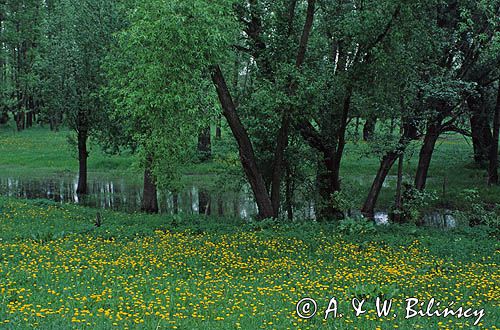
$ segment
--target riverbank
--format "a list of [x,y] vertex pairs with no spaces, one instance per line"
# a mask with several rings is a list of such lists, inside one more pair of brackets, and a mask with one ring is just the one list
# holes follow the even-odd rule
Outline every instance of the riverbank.
[[[54,183],[61,185],[68,181],[75,180],[78,170],[78,164],[75,150],[68,142],[69,131],[52,132],[43,128],[34,128],[20,132],[9,126],[3,126],[0,130],[0,178],[18,180],[35,185],[47,178],[66,178],[64,182]],[[472,164],[472,147],[466,139],[456,134],[441,138],[436,148],[435,155],[429,173],[428,188],[437,198],[429,203],[426,208],[464,209],[471,207],[464,194],[465,190],[476,189],[484,204],[500,204],[500,187],[488,187],[486,183],[486,171]],[[215,154],[219,148],[224,150],[225,159],[216,158],[213,162],[187,164],[181,169],[182,175],[178,189],[187,195],[191,189],[207,191],[217,199],[221,194],[232,195],[232,199],[239,199],[241,184],[244,180],[238,163],[236,154],[232,155],[227,140],[225,145],[214,144]],[[140,194],[143,174],[134,155],[126,152],[120,155],[109,155],[101,151],[100,146],[91,143],[89,162],[89,180],[95,183],[97,191],[103,191],[102,187],[118,182],[130,191],[129,196]],[[351,207],[356,210],[361,207],[378,167],[379,160],[368,144],[361,142],[351,142],[347,144],[341,172],[343,187]],[[396,182],[395,168],[386,180],[381,192],[377,209],[384,212],[392,206]],[[408,150],[404,170],[406,181],[412,182],[418,158],[419,143],[415,142]],[[297,198],[298,209],[307,210],[311,202],[305,198]],[[311,172],[308,176],[312,181],[315,174]],[[108,198],[98,195],[96,199]]]
[[[453,230],[444,235],[442,231],[404,226],[383,226],[370,233],[343,234],[335,225],[301,222],[292,224],[252,223],[233,218],[126,214],[71,205],[61,205],[42,200],[28,201],[0,198],[0,300],[0,319],[5,329],[50,328],[109,329],[113,328],[242,329],[328,329],[362,329],[393,328],[395,324],[401,329],[473,328],[474,319],[425,317],[404,318],[405,298],[414,297],[426,302],[432,297],[441,302],[456,301],[455,307],[464,306],[485,309],[485,315],[478,327],[494,329],[500,322],[498,303],[500,278],[498,244],[479,228]],[[308,320],[297,318],[295,304],[304,297],[316,299],[319,309],[325,309],[332,297],[337,297],[342,318],[323,320],[320,314]],[[390,316],[379,319],[374,311],[373,296],[383,296],[393,300],[396,317]],[[349,303],[355,297],[366,300],[367,314],[356,318]],[[102,222],[100,227],[95,226],[98,211]]]

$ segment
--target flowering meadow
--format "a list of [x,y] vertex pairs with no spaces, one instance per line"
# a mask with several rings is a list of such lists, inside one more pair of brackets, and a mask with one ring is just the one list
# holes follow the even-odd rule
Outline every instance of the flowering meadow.
[[[499,250],[495,240],[478,231],[456,232],[452,235],[443,231],[412,228],[381,228],[375,233],[353,237],[336,233],[335,226],[309,223],[259,225],[240,221],[195,217],[171,217],[103,212],[103,225],[97,229],[93,223],[97,210],[39,200],[29,202],[0,198],[0,329],[7,329],[358,329],[443,329],[474,328],[475,318],[437,317],[416,317],[405,319],[405,299],[411,296],[425,302],[432,298],[444,305],[454,300],[455,305],[485,310],[477,328],[497,329],[500,323],[499,302],[500,293]],[[318,314],[308,319],[298,318],[296,303],[306,297],[314,299],[318,306]],[[379,318],[374,306],[375,296],[393,300],[393,314]],[[337,318],[324,319],[324,312],[333,296],[339,301]],[[356,318],[351,302],[353,298],[365,301],[366,313]]]

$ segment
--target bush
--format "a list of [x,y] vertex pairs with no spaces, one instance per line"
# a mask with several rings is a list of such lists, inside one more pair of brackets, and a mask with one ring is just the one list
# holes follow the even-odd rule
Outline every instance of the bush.
[[342,233],[351,235],[354,234],[362,234],[371,233],[376,231],[375,226],[373,221],[368,220],[364,218],[346,218],[341,220],[339,224],[339,231]]
[[403,203],[401,212],[402,214],[402,219],[407,222],[419,224],[422,224],[423,218],[422,210],[426,209],[430,204],[430,203],[438,199],[434,191],[419,190],[411,185],[407,184],[405,186],[405,190],[403,194]]
[[493,209],[488,209],[488,206],[481,200],[478,189],[466,189],[461,194],[463,199],[467,205],[467,209],[462,211],[455,211],[454,216],[460,221],[467,224],[472,227],[482,225],[487,227],[491,235],[500,236],[500,221],[498,205]]

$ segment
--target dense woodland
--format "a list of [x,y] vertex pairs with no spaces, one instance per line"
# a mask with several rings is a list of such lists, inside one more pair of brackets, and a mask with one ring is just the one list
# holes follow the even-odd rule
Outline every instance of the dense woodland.
[[[75,132],[74,144],[78,151],[79,167],[78,193],[87,194],[88,140],[98,141],[110,154],[127,150],[138,154],[144,173],[143,211],[158,212],[157,187],[168,187],[193,148],[197,148],[201,161],[211,160],[211,129],[215,128],[215,140],[227,134],[235,143],[243,172],[258,205],[259,218],[292,217],[294,195],[305,173],[313,172],[318,220],[337,219],[344,216],[342,189],[342,157],[352,131],[360,132],[381,162],[361,211],[367,217],[372,217],[383,182],[393,167],[399,167],[393,220],[405,222],[404,205],[424,190],[436,143],[445,134],[459,134],[472,141],[474,162],[488,174],[486,184],[499,185],[498,168],[500,112],[500,0],[377,0],[280,0],[276,1],[260,0],[168,0],[0,0],[0,124],[14,123],[18,131],[40,124],[56,130],[66,126]],[[403,162],[408,145],[419,140],[418,166],[412,182],[403,185]]]

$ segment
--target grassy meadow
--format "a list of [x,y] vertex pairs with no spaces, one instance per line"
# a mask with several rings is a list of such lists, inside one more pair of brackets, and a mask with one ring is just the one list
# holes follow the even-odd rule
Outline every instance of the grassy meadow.
[[[455,301],[456,305],[485,309],[485,315],[477,328],[494,330],[500,322],[498,307],[500,273],[498,269],[499,255],[497,242],[478,230],[456,231],[444,236],[442,231],[412,227],[387,227],[362,235],[341,234],[334,225],[297,222],[293,224],[252,223],[220,218],[150,216],[102,211],[103,225],[98,228],[93,225],[97,210],[69,205],[60,205],[42,200],[26,201],[0,198],[0,312],[1,328],[10,329],[269,329],[442,329],[473,328],[474,319],[439,318],[417,317],[405,321],[403,299],[413,297],[428,301],[432,296],[441,303]],[[305,296],[317,300],[319,310],[327,308],[330,298],[337,297],[343,317],[324,321],[320,314],[308,320],[297,318],[295,304]],[[393,309],[397,316],[376,318],[372,298],[382,295],[394,299]],[[349,303],[353,297],[367,298],[367,314],[356,318]]]
[[[25,131],[17,132],[13,125],[0,128],[0,170],[3,175],[24,176],[42,176],[74,173],[78,173],[78,159],[75,145],[70,143],[73,133],[67,129],[56,132],[51,131],[45,128],[36,127]],[[126,153],[118,156],[105,154],[97,145],[90,143],[89,175],[103,174],[110,175],[120,175],[137,172],[134,167],[135,157]]]

